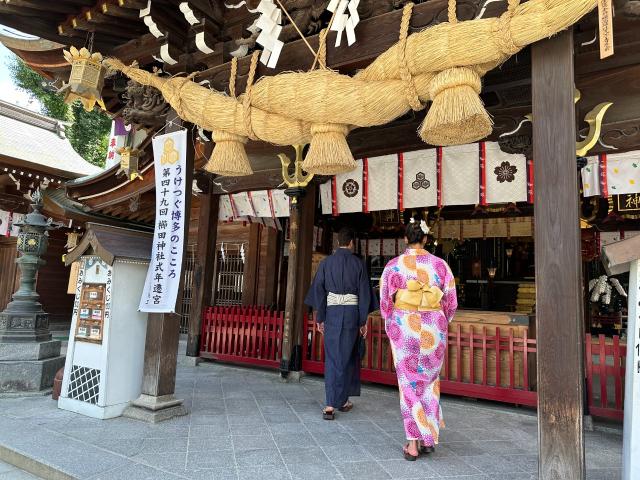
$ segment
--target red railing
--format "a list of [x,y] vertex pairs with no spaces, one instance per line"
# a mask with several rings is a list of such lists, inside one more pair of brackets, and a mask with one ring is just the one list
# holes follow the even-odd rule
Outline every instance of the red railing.
[[[536,340],[529,337],[525,326],[518,329],[507,327],[477,330],[454,322],[449,330],[445,361],[441,375],[441,392],[449,394],[529,406],[536,406]],[[221,361],[250,364],[265,367],[278,368],[281,355],[284,313],[271,311],[264,307],[210,307],[204,313],[200,356]],[[626,347],[616,335],[612,338],[601,335],[596,339],[587,334],[585,343],[586,359],[586,383],[589,414],[599,417],[623,419],[623,407]],[[397,383],[390,345],[381,318],[373,315],[369,321],[369,333],[367,337],[367,350],[361,369],[362,381],[392,385]],[[305,317],[307,335],[303,347],[302,368],[306,373],[324,374],[324,351],[322,337],[316,330],[313,320]]]
[[590,414],[594,416],[605,417],[622,420],[623,416],[623,409],[626,351],[626,345],[621,345],[618,335],[612,338],[601,335],[595,338],[587,334],[585,343],[586,351],[586,374],[587,398]]
[[[444,366],[441,375],[441,392],[450,394],[532,406],[536,405],[536,392],[532,389],[535,385],[535,366],[535,339],[527,338],[525,329],[524,337],[514,337],[512,332],[507,336],[502,336],[498,327],[494,335],[488,335],[486,328],[480,334],[471,329],[464,333],[459,323],[448,334],[448,342]],[[374,316],[369,318],[369,333],[367,337],[367,351],[361,367],[361,378],[365,381],[393,385],[397,384],[390,344],[384,329],[384,323],[380,317]],[[307,341],[303,348],[303,368],[305,372],[322,374],[324,370],[324,352],[321,335],[314,329],[313,320],[307,320]],[[496,377],[499,381],[496,385]]]
[[271,311],[265,307],[251,306],[247,307],[236,306],[232,307],[208,307],[203,315],[203,320],[200,356],[221,361],[245,363],[261,366],[277,368],[281,357],[282,339],[282,331],[284,323],[284,312]]

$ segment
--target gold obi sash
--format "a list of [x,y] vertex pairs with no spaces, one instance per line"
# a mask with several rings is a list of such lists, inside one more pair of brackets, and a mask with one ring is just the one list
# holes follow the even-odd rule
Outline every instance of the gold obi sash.
[[406,289],[401,289],[396,292],[394,304],[396,308],[408,311],[437,311],[441,310],[440,301],[444,294],[437,286],[431,286],[415,280],[408,280]]

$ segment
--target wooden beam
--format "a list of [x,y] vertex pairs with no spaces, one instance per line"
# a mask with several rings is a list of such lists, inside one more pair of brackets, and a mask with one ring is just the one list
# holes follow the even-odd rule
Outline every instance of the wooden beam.
[[[364,67],[398,41],[402,13],[401,9],[361,21],[358,27],[358,36],[360,40],[358,48],[335,48],[336,32],[330,32],[327,38],[327,63],[330,68],[346,72]],[[313,57],[302,39],[286,43],[276,68],[270,69],[259,63],[256,78],[267,75],[273,75],[285,71],[305,70],[305,66],[310,67],[313,62]],[[413,9],[410,32],[421,30],[427,26],[434,25],[446,20],[447,0],[433,0],[416,5]],[[221,91],[227,90],[231,62],[204,71],[196,77],[197,81],[209,79],[212,88]],[[250,55],[238,60],[238,76],[236,82],[237,91],[241,92],[245,89],[250,62]],[[461,20],[468,20],[474,15],[478,5],[485,2],[472,0],[473,8],[461,9]],[[486,15],[494,16],[504,10],[505,1],[498,4],[492,4]],[[307,36],[307,40],[315,50],[318,46],[319,35]],[[177,71],[184,71],[184,65],[180,62],[173,67]]]
[[[202,316],[205,309],[212,304],[212,287],[216,258],[217,229],[219,209],[219,195],[211,194],[210,191],[200,196],[200,204],[196,259],[193,280],[193,292],[188,327],[187,350],[187,356],[195,357],[199,356],[202,321]],[[211,179],[208,184],[212,185]]]
[[139,10],[121,7],[116,4],[111,3],[106,1],[101,3],[99,7],[101,12],[102,13],[111,17],[132,20],[139,20]]
[[[10,0],[10,6],[31,8],[32,9],[47,13],[51,11],[51,2],[44,2],[37,0]],[[78,7],[73,5],[66,4],[65,2],[56,2],[55,9],[57,13],[64,14],[70,14],[78,12]]]
[[533,115],[534,121],[533,136],[536,186],[535,199],[535,245],[539,453],[539,476],[540,480],[585,479],[585,469],[583,425],[583,341],[581,251],[575,144],[576,133],[574,100],[573,39],[572,30],[533,45],[532,60]]

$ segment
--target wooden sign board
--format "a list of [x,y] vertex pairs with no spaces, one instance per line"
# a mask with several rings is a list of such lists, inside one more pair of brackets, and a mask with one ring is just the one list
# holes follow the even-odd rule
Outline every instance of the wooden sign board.
[[67,291],[68,294],[76,294],[76,286],[78,278],[80,267],[80,261],[76,261],[71,264],[70,271],[68,286]]

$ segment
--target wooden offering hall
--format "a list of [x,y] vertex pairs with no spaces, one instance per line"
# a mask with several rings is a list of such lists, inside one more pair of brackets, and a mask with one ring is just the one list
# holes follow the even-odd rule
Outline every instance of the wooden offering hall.
[[[520,0],[328,1],[251,0],[218,2],[160,0],[42,1],[0,3],[0,23],[39,38],[6,42],[25,62],[55,82],[69,101],[81,100],[87,108],[104,108],[127,126],[147,133],[137,142],[126,141],[117,151],[116,164],[98,175],[66,183],[65,196],[88,213],[121,219],[134,228],[155,226],[152,266],[166,259],[158,234],[172,228],[181,245],[168,262],[180,261],[175,312],[156,310],[147,321],[143,393],[159,412],[173,392],[179,331],[188,334],[187,356],[272,368],[286,378],[299,371],[321,375],[325,363],[322,342],[303,299],[319,262],[336,248],[336,232],[344,225],[357,230],[356,253],[365,260],[374,291],[386,262],[404,251],[403,231],[410,218],[425,220],[430,229],[428,248],[447,261],[456,277],[460,308],[449,328],[441,392],[538,408],[540,438],[540,478],[584,478],[583,418],[586,414],[620,421],[623,417],[627,344],[634,341],[627,329],[628,275],[607,275],[599,260],[602,247],[640,233],[640,113],[638,1]],[[394,385],[396,378],[383,320],[375,311],[370,317],[362,379]],[[155,270],[156,303],[166,297],[162,271]],[[183,163],[178,189],[169,190],[172,171]]]

